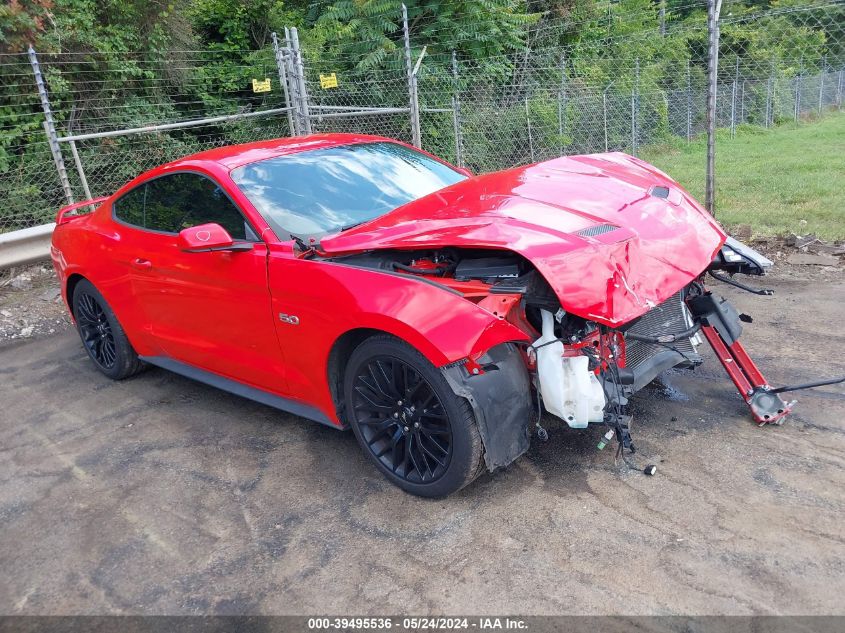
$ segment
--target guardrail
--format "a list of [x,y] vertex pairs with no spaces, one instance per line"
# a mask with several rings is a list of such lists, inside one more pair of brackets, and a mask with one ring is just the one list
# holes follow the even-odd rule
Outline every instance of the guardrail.
[[55,223],[43,225],[0,234],[0,270],[12,267],[49,259],[51,238]]

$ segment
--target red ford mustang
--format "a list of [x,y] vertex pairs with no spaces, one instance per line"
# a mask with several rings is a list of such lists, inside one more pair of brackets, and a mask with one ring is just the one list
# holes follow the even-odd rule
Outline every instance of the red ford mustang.
[[707,338],[759,422],[779,422],[791,407],[769,387],[738,341],[742,317],[722,298],[704,288],[705,272],[762,274],[770,261],[724,234],[713,218],[673,180],[645,162],[620,153],[568,157],[476,177],[424,152],[387,138],[328,134],[230,146],[189,156],[142,174],[110,196],[64,208],[58,214],[51,253],[66,300],[88,354],[104,375],[122,380],[150,363],[336,428],[351,427],[370,460],[390,480],[413,494],[442,497],[468,484],[483,470],[506,466],[526,451],[544,410],[575,428],[604,423],[623,448],[631,449],[626,400],[668,367],[699,365],[698,345]]

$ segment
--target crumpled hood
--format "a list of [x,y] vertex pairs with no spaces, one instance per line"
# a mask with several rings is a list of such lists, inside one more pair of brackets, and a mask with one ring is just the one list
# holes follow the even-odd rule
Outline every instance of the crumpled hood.
[[684,287],[706,269],[727,237],[712,217],[671,178],[643,161],[619,152],[560,158],[520,168],[474,177],[405,205],[366,224],[322,240],[321,248],[327,255],[386,248],[423,249],[449,246],[511,250],[527,258],[550,284],[566,311],[613,327],[637,318]]

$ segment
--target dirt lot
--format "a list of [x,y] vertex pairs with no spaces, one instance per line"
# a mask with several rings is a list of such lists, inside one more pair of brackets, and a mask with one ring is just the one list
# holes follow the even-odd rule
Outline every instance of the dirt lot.
[[[46,328],[0,345],[0,613],[411,613],[845,614],[845,468],[845,394],[833,386],[799,394],[796,414],[782,427],[757,428],[711,353],[696,372],[671,373],[640,394],[634,405],[639,462],[660,465],[654,478],[613,464],[613,451],[595,451],[602,430],[570,431],[550,421],[550,437],[505,471],[484,477],[448,500],[428,501],[408,496],[386,483],[365,461],[351,434],[336,432],[156,369],[117,384],[96,373],[71,329],[48,336]],[[771,299],[725,290],[756,322],[746,327],[745,342],[774,385],[845,373],[843,318],[844,281],[840,271],[787,269],[768,281],[779,292]],[[17,305],[6,293],[0,302]]]

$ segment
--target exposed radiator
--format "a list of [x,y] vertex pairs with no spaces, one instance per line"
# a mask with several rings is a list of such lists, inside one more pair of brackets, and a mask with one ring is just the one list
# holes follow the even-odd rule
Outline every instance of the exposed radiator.
[[[627,331],[648,336],[657,336],[684,331],[692,325],[692,320],[688,310],[682,299],[681,291],[671,297],[642,316],[638,322]],[[684,358],[683,363],[695,365],[701,363],[701,358],[688,338],[665,345],[642,342],[629,339],[626,343],[626,367],[633,369],[660,353],[664,352],[671,347],[678,351]]]

